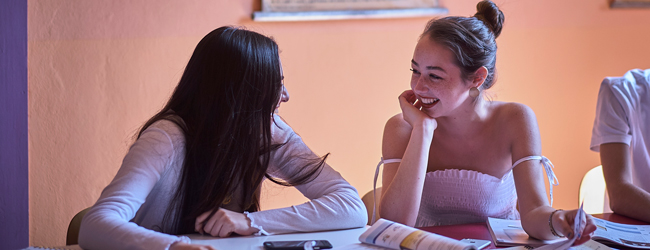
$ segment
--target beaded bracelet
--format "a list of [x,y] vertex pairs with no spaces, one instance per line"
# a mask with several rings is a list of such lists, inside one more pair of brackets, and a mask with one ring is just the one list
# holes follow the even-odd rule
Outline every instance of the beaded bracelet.
[[561,235],[555,230],[553,225],[552,220],[554,214],[559,211],[564,211],[561,209],[557,209],[551,213],[549,219],[549,226],[552,234],[557,237],[566,237],[562,235]]

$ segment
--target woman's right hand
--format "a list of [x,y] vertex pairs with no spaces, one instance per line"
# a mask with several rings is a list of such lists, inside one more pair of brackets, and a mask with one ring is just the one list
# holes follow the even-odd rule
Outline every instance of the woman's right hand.
[[171,250],[215,250],[217,249],[213,247],[208,245],[203,245],[191,244],[180,242],[175,242],[168,248]]
[[260,230],[251,226],[251,221],[245,214],[232,211],[222,208],[218,208],[218,209],[211,218],[207,220],[212,211],[205,212],[198,217],[197,218],[195,224],[195,230],[202,234],[206,233],[216,237],[228,237],[233,233],[245,236],[248,235],[252,235]]
[[575,222],[575,220],[584,220],[586,223],[582,226],[579,239],[578,237],[574,243],[574,246],[582,244],[589,240],[597,227],[591,215],[584,213],[582,213],[583,218],[576,218],[578,213],[578,209],[571,210],[565,211],[564,210],[556,212],[554,218],[552,218],[554,224],[552,225],[557,232],[569,238],[573,238],[575,232],[573,232],[573,225]]
[[419,109],[422,107],[421,103],[412,90],[405,90],[399,97],[400,105],[404,119],[414,128],[420,126],[424,128],[429,128],[435,130],[437,126],[436,120],[424,112]]

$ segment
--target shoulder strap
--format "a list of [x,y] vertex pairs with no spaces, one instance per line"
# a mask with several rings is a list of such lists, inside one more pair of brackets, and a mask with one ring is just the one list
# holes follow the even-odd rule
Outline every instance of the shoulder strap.
[[559,181],[553,171],[554,166],[550,160],[544,156],[528,156],[518,160],[514,163],[512,168],[514,169],[517,165],[523,162],[531,160],[540,160],[545,170],[547,178],[549,183],[550,203],[551,207],[553,204],[553,186],[555,186],[559,185]]
[[384,160],[382,156],[376,168],[373,185],[373,211],[371,221],[371,225],[375,222],[376,216],[377,199],[376,198],[376,185],[381,164],[393,163],[397,163],[401,162],[401,159],[390,159]]

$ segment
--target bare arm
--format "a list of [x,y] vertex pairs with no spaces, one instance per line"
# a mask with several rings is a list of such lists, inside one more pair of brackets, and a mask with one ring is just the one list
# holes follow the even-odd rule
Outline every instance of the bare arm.
[[[521,215],[522,226],[527,233],[531,236],[540,239],[556,239],[557,237],[552,234],[549,222],[549,218],[553,212],[552,224],[554,229],[560,234],[571,237],[574,232],[572,228],[573,222],[578,210],[552,212],[556,210],[550,206],[547,199],[544,181],[544,168],[539,160],[531,160],[522,163],[513,169],[513,173],[518,196],[519,207]],[[523,105],[516,104],[509,107],[512,114],[510,121],[513,125],[512,133],[513,137],[512,157],[513,161],[528,156],[541,156],[541,141],[536,118],[534,112],[529,108]],[[596,229],[590,216],[586,215],[587,224],[584,229],[583,237],[577,239],[576,244],[581,244],[585,242],[591,237],[588,235]]]
[[[405,149],[400,141],[404,140],[396,130],[401,130],[395,127],[396,121],[389,121],[386,126],[384,136],[382,148],[384,158],[389,159],[400,158],[403,160],[399,163],[392,163],[384,165],[382,184],[382,198],[379,207],[380,217],[410,226],[414,226],[416,221],[421,199],[428,160],[428,153],[434,131],[427,131],[421,128],[414,128],[408,137],[408,143]],[[400,150],[403,154],[399,154]]]
[[607,188],[610,199],[610,206],[613,211],[620,214],[645,221],[650,223],[650,194],[632,183],[631,163],[629,145],[622,143],[606,143],[600,145],[600,155],[604,177],[607,184]]
[[384,159],[402,158],[401,163],[393,163],[385,165],[382,177],[382,196],[379,206],[380,217],[414,227],[419,209],[428,161],[429,150],[433,138],[433,134],[437,124],[435,120],[419,110],[417,104],[413,105],[415,97],[410,90],[404,92],[400,97],[400,103],[403,113],[392,118],[386,124],[382,146],[382,152]]
[[[513,171],[516,182],[516,187],[518,196],[519,208],[521,216],[522,225],[525,231],[532,237],[540,239],[558,239],[551,232],[548,221],[551,214],[555,209],[550,206],[547,200],[543,176],[543,167],[536,159],[519,164]],[[560,228],[561,224],[554,220],[554,227],[556,231],[562,235],[567,235],[566,230]],[[554,216],[557,220],[558,214],[565,211],[558,211]]]
[[[522,224],[525,231],[533,237],[540,239],[551,239],[556,238],[552,234],[548,225],[548,220],[550,215],[554,210],[549,204],[546,195],[546,191],[544,183],[544,169],[539,160],[530,160],[520,164],[513,169],[513,173],[518,197],[518,201]],[[508,108],[508,116],[511,117],[512,131],[512,156],[513,162],[519,159],[529,156],[541,156],[541,141],[536,118],[533,111],[529,108],[523,105],[517,104],[511,104]]]

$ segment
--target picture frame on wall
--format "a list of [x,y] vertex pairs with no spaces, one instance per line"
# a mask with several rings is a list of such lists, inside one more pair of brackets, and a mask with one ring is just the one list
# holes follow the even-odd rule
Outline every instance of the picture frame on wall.
[[356,10],[387,9],[398,9],[421,8],[438,7],[438,0],[261,0],[262,4],[262,11],[269,12],[293,12],[316,11]]
[[611,0],[610,4],[610,8],[650,8],[650,0]]
[[309,21],[330,20],[353,19],[384,18],[398,18],[421,17],[447,14],[447,9],[439,7],[438,0],[261,0],[261,10],[253,13],[253,20],[262,22],[269,21]]

